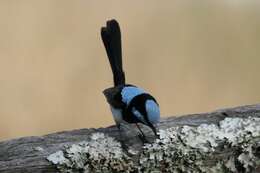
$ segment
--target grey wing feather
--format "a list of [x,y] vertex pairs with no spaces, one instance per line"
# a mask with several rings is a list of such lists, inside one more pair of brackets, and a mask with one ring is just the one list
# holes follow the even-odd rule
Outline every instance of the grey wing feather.
[[125,103],[122,102],[122,98],[121,94],[122,86],[116,86],[118,87],[113,87],[105,89],[103,92],[103,94],[104,94],[106,98],[108,103],[115,108],[121,108],[125,106]]

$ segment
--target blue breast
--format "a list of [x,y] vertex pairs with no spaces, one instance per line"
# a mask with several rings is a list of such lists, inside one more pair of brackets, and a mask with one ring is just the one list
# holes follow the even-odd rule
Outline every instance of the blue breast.
[[145,93],[146,92],[142,89],[137,87],[131,86],[126,86],[128,87],[124,87],[121,92],[122,100],[122,101],[128,105],[135,96]]

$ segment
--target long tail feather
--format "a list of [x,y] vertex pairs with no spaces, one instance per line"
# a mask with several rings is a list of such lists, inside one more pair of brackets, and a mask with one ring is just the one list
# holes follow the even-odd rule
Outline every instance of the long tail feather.
[[114,85],[116,86],[120,85],[125,84],[125,77],[123,69],[122,61],[122,57],[121,38],[121,34],[119,25],[117,21],[115,20],[109,20],[111,21],[107,21],[106,26],[101,28],[101,35],[107,54],[111,67],[113,74],[114,81]]

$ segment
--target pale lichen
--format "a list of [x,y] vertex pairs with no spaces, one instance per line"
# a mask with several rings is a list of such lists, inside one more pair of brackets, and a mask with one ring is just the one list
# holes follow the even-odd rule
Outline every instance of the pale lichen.
[[[203,124],[197,127],[186,126],[180,127],[174,127],[160,131],[160,139],[149,145],[145,145],[140,158],[140,163],[142,166],[142,172],[150,169],[159,170],[163,170],[163,172],[227,172],[225,171],[236,172],[243,170],[245,172],[250,172],[256,165],[260,158],[253,154],[260,146],[256,141],[260,141],[260,118],[248,117],[250,118],[227,118],[220,122],[219,126],[214,124]],[[235,154],[234,155],[230,154],[223,156],[221,161],[218,160],[218,154],[227,151]]]
[[50,155],[49,155],[47,159],[53,163],[53,164],[58,165],[64,165],[69,164],[69,160],[64,157],[64,155],[63,151],[57,151],[57,152]]
[[41,152],[45,150],[41,147],[39,145],[38,147],[34,147],[34,150],[37,151]]
[[112,138],[104,135],[103,133],[94,133],[91,137],[90,141],[84,141],[80,143],[65,147],[64,151],[58,151],[55,153],[50,155],[47,159],[57,166],[61,172],[117,172],[125,170],[127,173],[127,170],[132,168],[133,163],[127,155],[123,153],[120,143],[119,143]]
[[213,124],[203,124],[197,127],[186,126],[180,127],[174,127],[164,130],[159,130],[160,138],[150,144],[145,144],[142,149],[133,158],[124,153],[119,142],[112,138],[101,133],[94,133],[88,142],[85,141],[80,143],[65,147],[62,151],[59,151],[49,156],[47,159],[57,166],[61,172],[178,172],[203,172],[207,173],[224,172],[251,172],[260,162],[259,150],[260,146],[260,118],[250,117],[246,118],[226,118],[217,125]]
[[232,155],[227,161],[225,164],[226,169],[227,168],[232,172],[236,172],[237,171],[235,163],[235,159]]

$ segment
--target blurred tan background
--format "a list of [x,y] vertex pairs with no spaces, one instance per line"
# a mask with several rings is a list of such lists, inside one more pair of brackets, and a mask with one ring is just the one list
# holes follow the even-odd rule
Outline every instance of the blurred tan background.
[[120,23],[123,36],[123,44],[124,66],[128,81],[144,88],[152,93],[160,103],[162,116],[177,115],[209,111],[221,108],[247,104],[254,104],[260,101],[259,89],[260,85],[259,73],[260,63],[260,3],[256,0],[191,1],[169,0],[160,1],[154,0],[123,1],[119,0],[105,1],[91,0],[43,0],[39,1],[29,0],[18,1],[12,0],[2,0],[0,4],[0,140],[23,136],[48,134],[52,132],[79,128],[108,126],[114,123],[108,106],[102,94],[102,90],[112,85],[112,75],[100,36],[100,28],[107,19],[116,18]]

